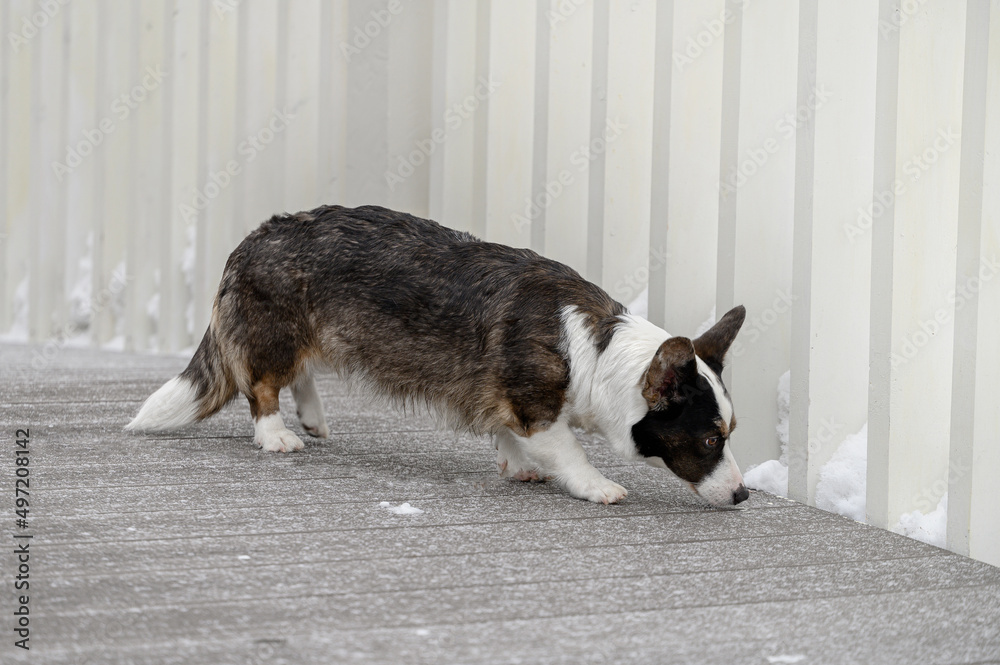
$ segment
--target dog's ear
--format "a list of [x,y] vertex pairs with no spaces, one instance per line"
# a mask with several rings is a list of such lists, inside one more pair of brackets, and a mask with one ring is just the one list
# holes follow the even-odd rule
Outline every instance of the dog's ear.
[[691,340],[683,337],[673,337],[663,342],[659,348],[644,376],[642,394],[651,410],[665,410],[671,402],[678,402],[684,399],[684,386],[693,380],[697,374],[695,349]]
[[725,356],[736,337],[745,319],[746,309],[741,305],[735,307],[727,313],[710,329],[692,342],[696,352],[716,373],[721,373]]

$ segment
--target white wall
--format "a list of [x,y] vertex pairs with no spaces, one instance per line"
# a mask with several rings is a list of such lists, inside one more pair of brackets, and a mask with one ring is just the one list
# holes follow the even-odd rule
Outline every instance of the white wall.
[[[749,318],[733,354],[728,380],[741,424],[733,443],[743,465],[778,458],[776,383],[791,369],[790,494],[813,504],[823,468],[845,437],[870,422],[866,499],[870,522],[891,528],[910,510],[929,512],[948,491],[949,547],[1000,564],[1000,525],[991,506],[992,474],[1000,458],[1000,363],[994,338],[1000,324],[995,259],[1000,249],[1000,209],[989,185],[1000,177],[996,148],[1000,135],[1000,8],[995,1],[733,0],[253,0],[143,0],[120,7],[89,0],[50,4],[51,17],[30,0],[0,2],[0,212],[0,328],[9,338],[44,343],[49,355],[71,342],[173,352],[191,348],[203,331],[226,256],[245,233],[272,214],[330,203],[388,205],[475,232],[490,240],[533,247],[576,268],[625,303],[649,288],[649,317],[674,333],[691,335],[713,310],[746,304]],[[951,295],[977,275],[975,293]]]

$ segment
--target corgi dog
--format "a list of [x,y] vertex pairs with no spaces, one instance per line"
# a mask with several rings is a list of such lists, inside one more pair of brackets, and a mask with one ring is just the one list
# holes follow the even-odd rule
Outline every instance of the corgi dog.
[[304,448],[303,441],[285,426],[279,411],[279,390],[289,385],[303,430],[315,438],[329,435],[313,372],[326,369],[354,378],[394,403],[424,402],[456,428],[493,436],[501,476],[524,481],[551,479],[574,497],[604,504],[620,502],[628,493],[591,465],[572,428],[596,431],[622,456],[672,471],[713,506],[732,506],[749,498],[728,441],[736,423],[732,403],[720,376],[724,359],[745,318],[743,306],[734,308],[697,339],[675,337],[626,309],[569,267],[530,251],[487,242],[429,221],[379,207],[324,206],[308,212],[275,216],[250,233],[229,257],[213,307],[211,323],[187,368],[148,397],[127,430],[169,431],[213,415],[239,393],[248,399],[257,445],[265,451],[290,452]]

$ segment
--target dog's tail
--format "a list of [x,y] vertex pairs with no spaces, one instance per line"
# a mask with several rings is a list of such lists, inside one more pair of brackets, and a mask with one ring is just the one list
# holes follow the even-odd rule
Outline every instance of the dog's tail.
[[232,369],[228,367],[215,334],[210,326],[188,366],[181,374],[167,382],[147,399],[133,420],[126,426],[126,430],[151,431],[164,431],[173,430],[208,417],[217,412],[235,396],[237,388]]

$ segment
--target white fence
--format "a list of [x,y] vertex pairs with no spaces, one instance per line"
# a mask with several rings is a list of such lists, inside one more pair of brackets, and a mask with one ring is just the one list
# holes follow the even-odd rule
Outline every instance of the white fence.
[[[35,0],[3,0],[0,4],[0,195],[5,213],[0,278],[0,329],[45,345],[43,355],[80,339],[142,351],[185,350],[202,334],[226,256],[245,233],[273,213],[331,203],[388,205],[508,244],[529,246],[575,267],[627,304],[648,288],[649,317],[675,334],[691,334],[713,313],[743,302],[750,315],[733,356],[729,380],[740,421],[734,449],[744,467],[785,456],[790,496],[814,504],[842,441],[868,423],[866,510],[870,523],[901,528],[912,510],[947,512],[947,547],[1000,564],[1000,514],[991,507],[1000,463],[1000,197],[988,183],[1000,183],[1000,2],[996,0],[306,0]],[[776,434],[778,381],[791,369],[790,436],[783,452]]]

